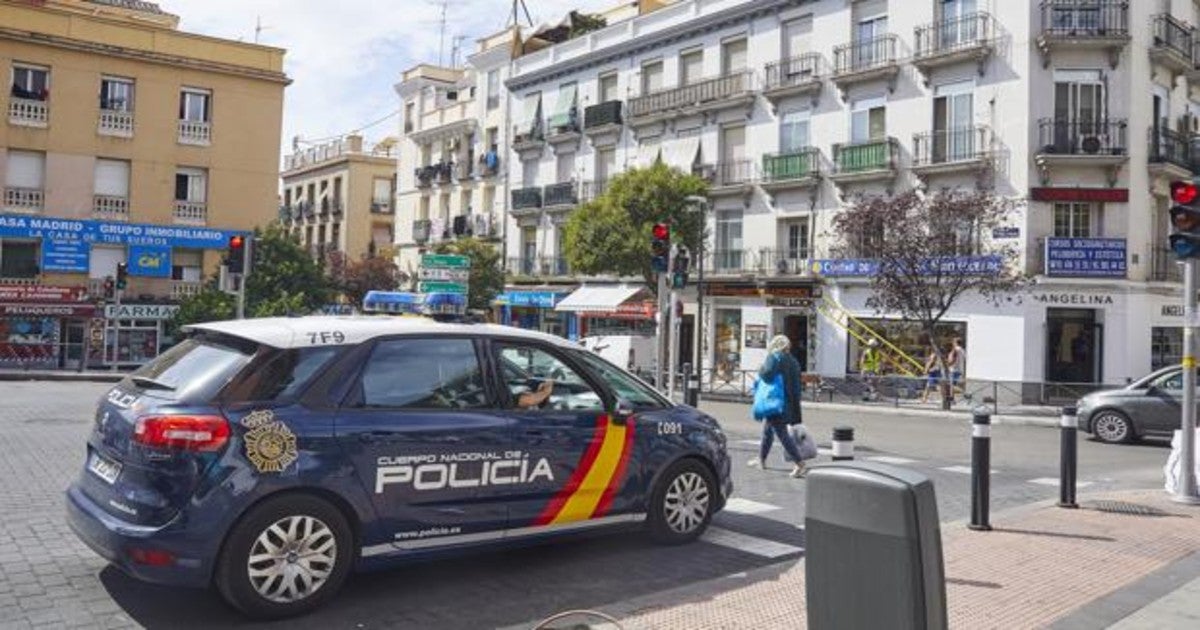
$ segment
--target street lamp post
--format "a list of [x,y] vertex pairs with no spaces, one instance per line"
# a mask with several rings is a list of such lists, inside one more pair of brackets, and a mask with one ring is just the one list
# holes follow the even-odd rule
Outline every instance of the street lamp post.
[[705,196],[690,195],[685,200],[700,211],[701,226],[699,245],[696,256],[697,264],[697,311],[693,352],[694,358],[693,367],[698,391],[702,380],[702,364],[703,346],[705,339],[704,301],[704,270],[708,200]]

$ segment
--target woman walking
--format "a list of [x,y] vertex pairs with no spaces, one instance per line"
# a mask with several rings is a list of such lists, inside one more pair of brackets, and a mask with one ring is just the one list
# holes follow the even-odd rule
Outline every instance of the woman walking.
[[789,425],[793,425],[802,423],[801,410],[801,369],[799,363],[789,352],[791,344],[785,335],[777,335],[770,342],[768,356],[759,370],[759,386],[764,386],[779,377],[783,386],[783,410],[781,414],[763,418],[763,433],[761,441],[759,458],[750,460],[749,465],[766,468],[766,459],[773,445],[774,440],[777,436],[783,446],[787,459],[793,463],[792,477],[800,477],[804,475],[805,469],[799,450],[788,429]]

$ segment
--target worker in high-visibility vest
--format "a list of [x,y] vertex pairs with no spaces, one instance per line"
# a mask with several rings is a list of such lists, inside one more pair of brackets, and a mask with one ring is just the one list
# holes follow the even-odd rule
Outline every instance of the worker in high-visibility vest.
[[877,339],[869,339],[860,357],[859,368],[868,389],[863,400],[876,400],[878,396],[876,385],[882,366],[882,357]]

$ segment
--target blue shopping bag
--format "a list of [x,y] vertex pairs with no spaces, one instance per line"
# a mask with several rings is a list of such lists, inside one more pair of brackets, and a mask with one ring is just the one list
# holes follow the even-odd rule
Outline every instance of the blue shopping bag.
[[771,381],[764,381],[759,377],[755,382],[752,412],[755,420],[762,420],[773,417],[783,416],[786,403],[786,394],[783,381],[782,374],[777,374]]

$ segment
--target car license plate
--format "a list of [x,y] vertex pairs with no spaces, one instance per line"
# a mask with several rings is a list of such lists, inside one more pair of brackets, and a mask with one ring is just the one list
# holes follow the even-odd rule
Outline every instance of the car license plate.
[[120,463],[111,460],[93,452],[90,456],[88,464],[88,469],[109,484],[113,484],[119,475],[122,467]]

